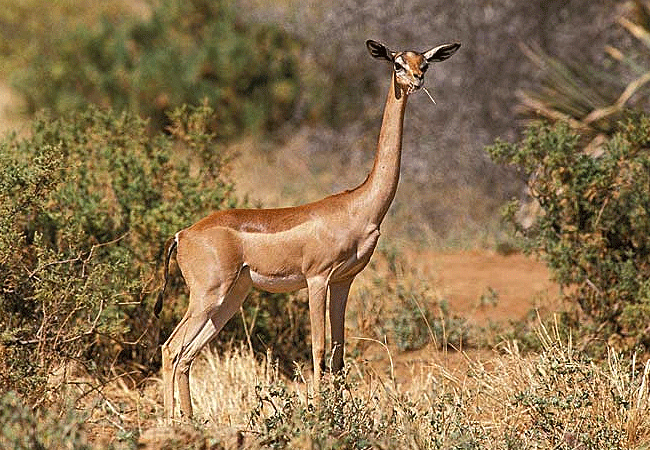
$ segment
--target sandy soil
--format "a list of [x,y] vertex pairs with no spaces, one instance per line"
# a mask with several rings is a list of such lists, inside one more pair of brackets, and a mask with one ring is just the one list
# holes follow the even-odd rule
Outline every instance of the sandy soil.
[[[441,252],[429,251],[408,254],[408,259],[424,277],[430,277],[427,281],[447,302],[449,315],[467,319],[468,325],[486,329],[492,322],[506,326],[511,322],[524,319],[531,311],[538,310],[544,315],[563,308],[559,287],[550,280],[550,275],[544,263],[521,254],[503,255],[487,250]],[[465,377],[472,361],[486,361],[494,357],[498,350],[465,348],[460,352],[450,349],[443,351],[430,345],[420,350],[402,353],[392,352],[395,380],[398,385],[406,386],[417,382],[430,371],[431,365],[440,366],[452,376]],[[364,359],[377,371],[387,376],[390,362],[385,350],[378,345],[364,351]]]
[[551,281],[548,270],[543,263],[520,253],[506,256],[487,251],[461,251],[457,252],[431,254],[423,260],[430,272],[435,274],[435,285],[440,289],[450,305],[451,310],[480,324],[490,320],[497,321],[520,320],[533,308],[558,306],[559,288]]

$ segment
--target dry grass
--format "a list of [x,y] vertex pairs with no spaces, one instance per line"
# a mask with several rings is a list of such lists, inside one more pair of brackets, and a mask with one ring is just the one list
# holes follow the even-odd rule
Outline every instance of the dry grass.
[[537,355],[523,356],[514,343],[503,345],[503,355],[486,363],[477,362],[472,365],[473,381],[470,391],[475,400],[476,419],[498,436],[508,436],[522,448],[570,448],[646,448],[650,443],[648,388],[650,361],[637,367],[634,355],[631,361],[609,349],[607,361],[599,363],[586,357],[574,348],[571,339],[564,343],[557,328],[549,332],[544,326],[540,326],[537,333],[544,350]]
[[[247,348],[236,348],[224,355],[205,351],[194,366],[194,401],[199,427],[192,429],[186,427],[175,433],[157,431],[158,440],[151,440],[152,432],[144,432],[141,445],[168,445],[172,448],[208,443],[223,445],[215,448],[410,448],[561,449],[613,448],[640,449],[650,447],[650,415],[649,388],[650,362],[643,364],[610,352],[606,361],[599,363],[585,357],[573,347],[571,340],[562,341],[557,330],[548,330],[541,325],[537,332],[544,351],[534,355],[522,355],[514,343],[505,343],[499,354],[483,361],[467,358],[463,369],[451,369],[436,363],[427,364],[407,382],[398,382],[354,358],[350,359],[346,381],[342,383],[340,396],[334,393],[336,383],[330,382],[318,407],[307,396],[304,382],[282,378],[267,357],[255,359]],[[384,354],[384,365],[388,366],[389,353]],[[172,435],[179,446],[170,445]],[[224,424],[232,431],[224,434]],[[342,414],[334,423],[332,416]]]
[[[271,355],[254,355],[247,346],[235,346],[220,354],[207,348],[192,366],[192,389],[196,420],[167,427],[162,420],[161,380],[146,380],[135,387],[122,377],[88,394],[77,405],[83,418],[65,419],[66,407],[38,422],[41,432],[47,433],[82,425],[87,437],[72,444],[65,436],[60,439],[69,448],[83,448],[89,442],[92,448],[139,449],[251,449],[274,448],[306,449],[319,448],[363,449],[650,449],[650,363],[637,360],[635,355],[620,355],[611,350],[603,361],[594,360],[579,351],[558,325],[546,327],[540,323],[536,332],[541,351],[525,355],[515,341],[505,342],[492,352],[445,353],[430,346],[415,353],[400,353],[391,342],[367,341],[365,346],[349,345],[345,380],[327,378],[320,402],[314,402],[309,372],[297,366],[293,379],[279,373]],[[93,380],[71,380],[67,391],[61,391],[62,398],[78,398],[81,384],[91,387]],[[16,433],[33,422],[15,416],[8,418]],[[409,370],[397,370],[398,361],[409,364]]]
[[[540,351],[533,353],[521,352],[515,340],[503,343],[492,352],[471,350],[460,353],[432,344],[416,352],[400,352],[394,340],[385,341],[377,331],[381,326],[381,320],[394,312],[389,299],[401,295],[416,296],[424,310],[440,299],[440,292],[424,283],[427,273],[405,270],[399,255],[392,255],[389,249],[382,249],[353,294],[356,304],[349,314],[347,376],[344,381],[329,379],[319,405],[314,401],[310,386],[310,373],[297,365],[294,379],[287,378],[278,372],[271,355],[253,355],[248,347],[236,347],[222,355],[209,350],[202,353],[192,368],[192,390],[197,421],[191,426],[169,429],[158,420],[155,427],[139,427],[140,445],[146,448],[178,448],[222,445],[214,448],[352,448],[410,449],[441,448],[528,449],[647,448],[650,444],[648,381],[650,366],[611,351],[604,361],[593,360],[578,351],[559,324],[546,329],[540,320],[536,333]],[[139,397],[142,404],[159,404],[158,385],[151,385],[151,391]]]
[[[215,351],[209,349],[203,352],[201,356],[193,366],[193,375],[191,379],[191,389],[195,394],[193,403],[198,416],[217,424],[225,424],[241,429],[245,429],[249,420],[248,415],[257,404],[256,392],[257,386],[267,386],[282,380],[277,367],[269,354],[259,357],[255,356],[248,347],[240,347],[220,355]],[[297,384],[294,388],[299,389]]]

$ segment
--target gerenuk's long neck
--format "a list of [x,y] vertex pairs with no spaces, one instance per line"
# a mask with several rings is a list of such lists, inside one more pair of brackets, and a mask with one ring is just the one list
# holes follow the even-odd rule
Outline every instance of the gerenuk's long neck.
[[406,92],[400,92],[397,99],[394,77],[391,81],[388,96],[386,101],[374,164],[368,177],[360,187],[358,191],[361,195],[361,202],[364,209],[363,213],[370,221],[378,226],[381,222],[394,198],[399,180],[402,143],[403,123],[407,96]]

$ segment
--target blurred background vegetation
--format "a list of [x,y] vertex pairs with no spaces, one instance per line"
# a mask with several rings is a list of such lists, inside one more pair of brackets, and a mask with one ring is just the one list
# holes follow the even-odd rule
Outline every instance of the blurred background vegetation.
[[[326,6],[289,0],[272,3],[252,0],[115,2],[104,6],[69,0],[44,5],[28,0],[8,3],[3,12],[3,69],[14,88],[22,95],[28,114],[46,108],[57,113],[84,108],[89,104],[128,110],[150,119],[152,129],[168,126],[167,112],[184,104],[199,104],[205,99],[216,112],[211,130],[225,142],[269,132],[275,142],[265,150],[281,147],[301,130],[306,159],[314,170],[331,169],[330,161],[340,162],[343,170],[325,188],[333,193],[363,180],[374,148],[387,78],[386,67],[366,57],[362,43],[371,36],[397,48],[423,48],[449,39],[463,42],[463,49],[452,61],[436,66],[426,81],[438,103],[435,107],[423,96],[414,96],[407,115],[405,133],[404,189],[400,190],[393,213],[399,216],[393,223],[413,237],[429,242],[457,242],[459,236],[483,234],[488,222],[495,226],[499,204],[524,189],[520,176],[493,163],[482,150],[497,137],[515,138],[524,118],[515,111],[540,83],[557,84],[557,75],[550,75],[548,58],[564,61],[583,80],[579,87],[590,86],[583,96],[593,99],[592,90],[600,95],[582,109],[608,107],[639,74],[647,60],[639,56],[648,51],[620,20],[643,25],[642,9],[630,1],[574,1],[528,2],[501,0],[488,4],[411,0],[396,5],[386,0],[360,3],[348,0],[337,0]],[[543,113],[539,99],[528,112]],[[644,98],[635,90],[632,100],[637,104]]]
[[[331,2],[238,0],[171,0],[99,3],[80,0],[0,2],[0,99],[10,88],[19,95],[27,127],[6,136],[0,146],[0,284],[1,290],[0,389],[14,389],[35,402],[52,401],[53,375],[64,360],[75,364],[67,369],[107,379],[116,374],[144,376],[155,370],[158,341],[165,338],[181,317],[184,301],[172,302],[158,325],[151,325],[149,304],[157,286],[156,267],[164,240],[211,209],[259,203],[255,191],[248,199],[235,197],[227,168],[240,142],[258,149],[255,158],[294,151],[307,165],[306,173],[333,172],[316,192],[304,192],[302,179],[290,180],[303,201],[351,187],[363,179],[372,161],[390,68],[368,58],[363,41],[376,38],[395,48],[425,49],[446,40],[464,43],[455,58],[430,70],[426,83],[438,104],[421,95],[412,96],[405,124],[403,182],[385,225],[400,239],[437,246],[496,246],[509,239],[498,213],[505,200],[529,196],[541,203],[525,212],[522,204],[511,206],[509,216],[532,250],[545,254],[562,285],[581,285],[574,299],[595,322],[593,329],[624,336],[627,348],[650,343],[645,323],[650,315],[647,278],[648,195],[647,121],[627,110],[648,110],[650,78],[650,8],[643,1],[517,1],[335,0]],[[233,320],[221,341],[248,339],[257,352],[274,345],[286,372],[296,360],[309,360],[306,304],[296,296],[257,296],[247,303],[243,316],[256,329],[253,338]],[[398,308],[370,329],[396,331],[400,349],[414,349],[452,325],[458,334],[450,344],[476,341],[460,318],[437,318],[423,308],[434,301],[423,286],[412,286],[393,270],[379,287],[399,299]],[[593,194],[594,186],[619,183],[629,195],[610,200]],[[483,149],[497,138],[513,141],[527,128],[520,144],[497,144],[490,155]],[[568,123],[566,127],[528,126],[531,118]],[[177,273],[169,297],[182,298],[184,285]],[[562,166],[582,166],[580,174],[562,172]],[[569,255],[582,255],[578,272]],[[273,180],[254,180],[260,191]],[[526,216],[532,232],[521,226],[521,214]],[[608,154],[599,161],[583,156]],[[606,265],[593,263],[607,254]]]
[[[290,0],[271,3],[254,0],[114,2],[100,7],[88,2],[67,0],[45,5],[29,0],[6,3],[1,26],[3,71],[24,100],[28,114],[46,108],[57,113],[82,109],[90,104],[128,110],[150,119],[150,127],[163,129],[168,124],[167,113],[184,104],[200,104],[205,98],[216,113],[211,130],[223,141],[270,132],[279,147],[302,129],[308,162],[321,169],[330,159],[351,167],[327,187],[334,192],[362,180],[374,149],[387,76],[385,67],[365,57],[363,43],[370,36],[398,48],[423,48],[449,39],[463,42],[463,50],[449,63],[437,66],[426,80],[438,103],[434,106],[423,96],[415,96],[406,119],[404,180],[407,187],[399,192],[395,211],[405,213],[402,202],[416,220],[401,226],[411,235],[449,243],[457,234],[480,234],[488,221],[494,223],[500,202],[522,192],[522,179],[492,162],[482,150],[498,136],[513,140],[522,124],[517,108],[554,118],[564,117],[548,113],[556,106],[534,93],[541,83],[548,98],[554,88],[556,101],[575,106],[579,116],[614,105],[626,86],[643,76],[647,63],[647,36],[638,33],[647,21],[641,1],[569,1],[531,2],[500,0],[488,4],[411,0],[396,5],[387,0],[364,2],[337,0],[327,6]],[[642,84],[630,92],[632,105],[647,102]],[[607,127],[593,116],[587,120],[602,131]]]

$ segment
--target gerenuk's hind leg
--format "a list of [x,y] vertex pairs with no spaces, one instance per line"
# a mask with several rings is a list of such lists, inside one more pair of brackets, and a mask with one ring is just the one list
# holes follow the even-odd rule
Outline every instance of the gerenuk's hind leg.
[[[172,362],[171,378],[177,380],[179,393],[181,414],[188,418],[193,415],[189,382],[189,373],[192,362],[201,350],[221,329],[240,307],[252,285],[248,268],[244,266],[239,272],[234,281],[220,289],[223,295],[204,296],[198,304],[210,305],[211,309],[189,316],[187,328],[194,331],[200,326],[190,339],[181,339],[182,344],[173,356]],[[184,334],[180,332],[175,336],[183,336]],[[171,394],[173,395],[173,380],[172,382]],[[191,333],[184,335],[189,337]],[[196,321],[191,320],[196,317]]]
[[[166,419],[172,419],[174,415],[175,405],[174,393],[175,375],[175,370],[178,357],[186,343],[193,341],[196,337],[203,329],[208,321],[207,315],[198,314],[192,309],[188,309],[184,316],[167,340],[162,346],[162,363],[163,391],[165,415]],[[190,296],[190,305],[192,305],[192,296]]]
[[177,382],[180,402],[180,409],[181,417],[191,418],[193,414],[193,410],[191,400],[189,382],[189,372],[193,361],[200,351],[218,332],[214,327],[211,321],[207,319],[207,315],[204,315],[206,319],[203,323],[203,327],[192,341],[183,346],[175,362],[173,372]]

